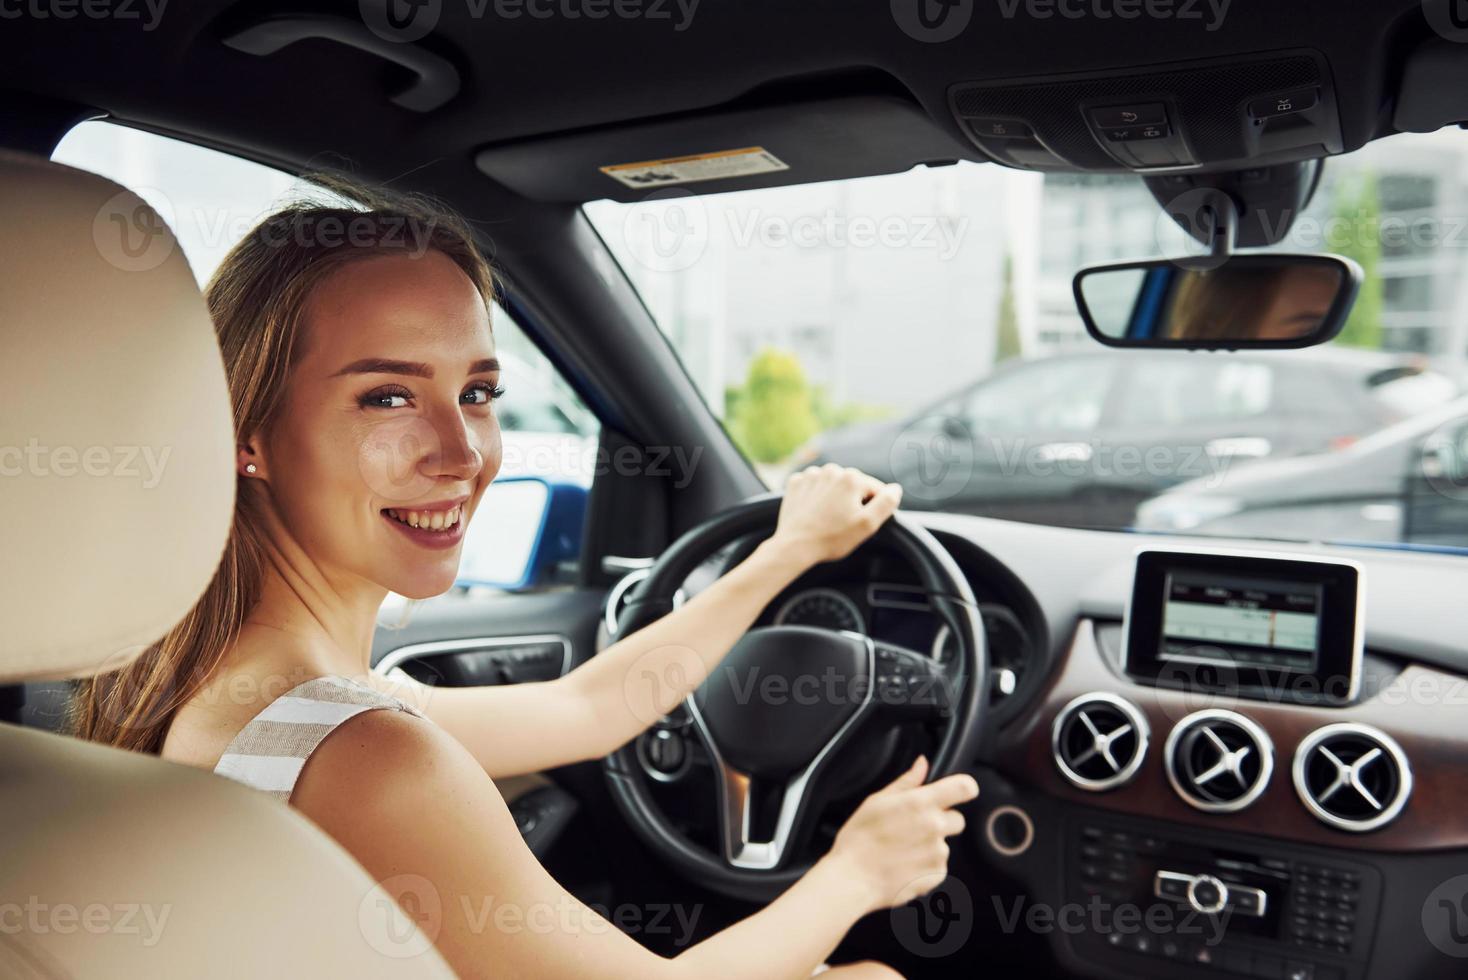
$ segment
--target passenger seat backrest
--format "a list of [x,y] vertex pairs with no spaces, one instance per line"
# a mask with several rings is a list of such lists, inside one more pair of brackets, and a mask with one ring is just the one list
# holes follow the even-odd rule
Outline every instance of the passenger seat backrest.
[[[0,559],[0,683],[80,677],[123,666],[186,614],[214,573],[228,534],[235,488],[233,430],[222,362],[202,296],[170,230],[147,204],[108,180],[37,159],[0,152]],[[380,977],[449,978],[453,976],[432,946],[433,905],[424,904],[420,929],[346,852],[303,817],[268,796],[203,771],[49,733],[0,724],[0,976],[18,978]]]

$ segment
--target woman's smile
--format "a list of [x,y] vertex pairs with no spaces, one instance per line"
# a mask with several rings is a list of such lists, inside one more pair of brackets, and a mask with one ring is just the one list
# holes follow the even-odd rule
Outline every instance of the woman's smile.
[[379,512],[387,522],[411,541],[424,547],[435,549],[446,549],[454,547],[462,540],[467,523],[466,504],[469,497],[455,499],[419,505],[415,508],[386,508]]

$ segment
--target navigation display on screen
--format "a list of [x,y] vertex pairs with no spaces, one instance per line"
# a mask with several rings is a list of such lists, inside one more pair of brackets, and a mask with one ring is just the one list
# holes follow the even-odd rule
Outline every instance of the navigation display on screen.
[[1158,653],[1161,660],[1229,663],[1293,671],[1314,671],[1319,647],[1322,588],[1318,583],[1279,581],[1217,575],[1192,571],[1170,571],[1166,578],[1161,641]]

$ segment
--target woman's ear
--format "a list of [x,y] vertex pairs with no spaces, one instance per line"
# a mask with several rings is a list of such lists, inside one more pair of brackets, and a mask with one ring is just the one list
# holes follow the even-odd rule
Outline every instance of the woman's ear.
[[257,439],[237,446],[237,472],[242,476],[261,479],[268,479],[265,463]]

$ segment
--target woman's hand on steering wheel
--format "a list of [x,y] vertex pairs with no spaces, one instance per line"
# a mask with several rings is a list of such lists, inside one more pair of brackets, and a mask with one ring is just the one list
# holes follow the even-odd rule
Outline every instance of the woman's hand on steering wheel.
[[962,833],[966,819],[954,808],[976,798],[980,790],[974,777],[960,772],[924,785],[928,770],[927,757],[920,756],[907,771],[883,788],[870,794],[843,824],[826,859],[847,866],[855,879],[870,887],[869,912],[899,906],[932,890],[946,878],[950,850],[944,839]]
[[885,483],[854,468],[828,463],[798,471],[789,477],[779,511],[776,531],[771,539],[807,565],[844,558],[878,529],[898,507],[903,492],[899,484]]

